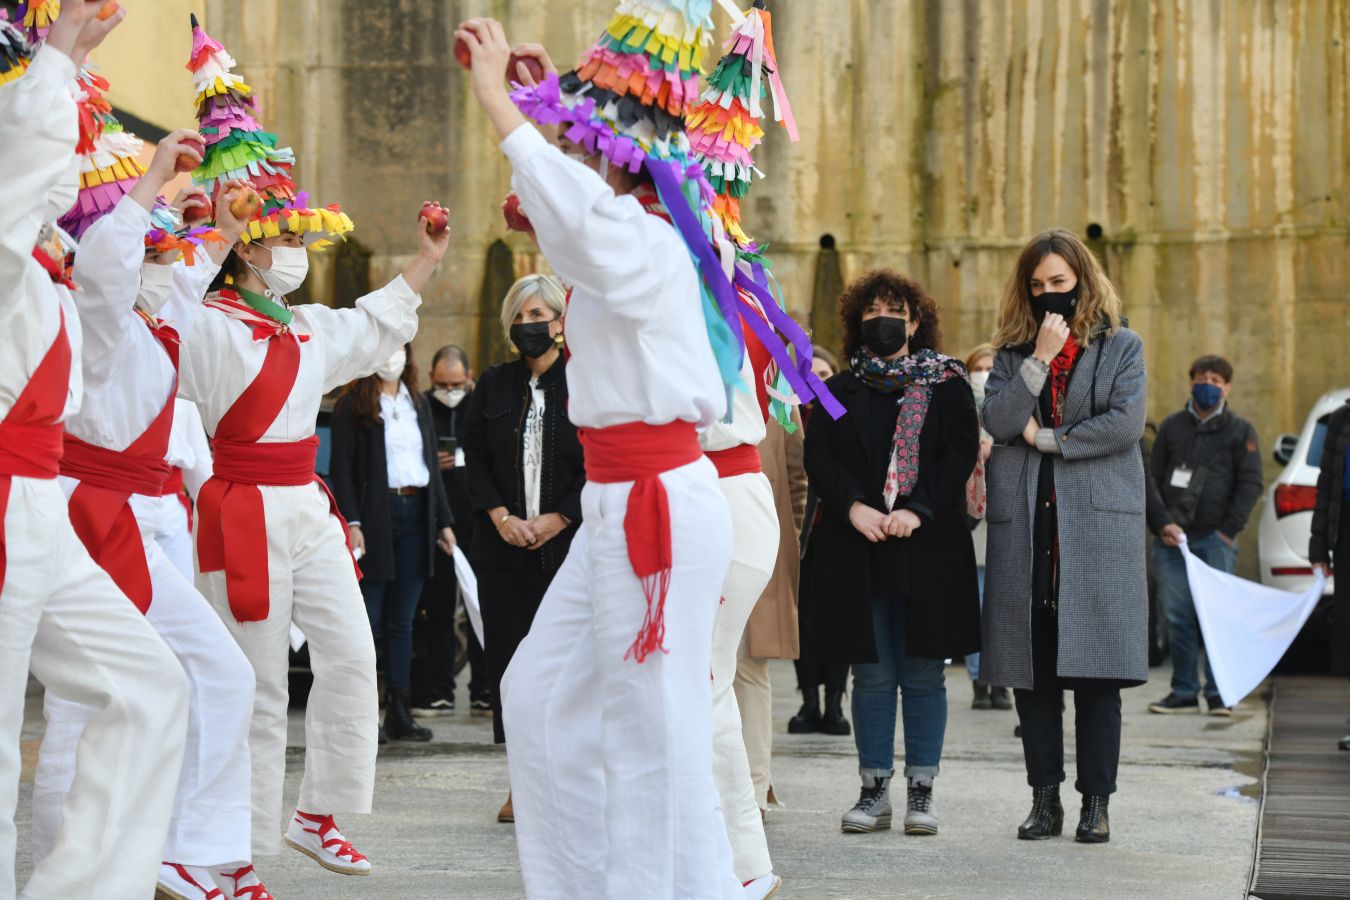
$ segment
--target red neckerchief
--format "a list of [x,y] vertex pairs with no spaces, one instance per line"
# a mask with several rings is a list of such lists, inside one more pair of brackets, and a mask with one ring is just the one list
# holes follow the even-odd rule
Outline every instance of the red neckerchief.
[[299,343],[307,342],[311,336],[293,330],[292,328],[258,312],[242,300],[239,294],[230,288],[224,288],[209,296],[202,305],[217,310],[251,327],[253,341],[266,341],[278,335],[293,334]]
[[48,274],[53,283],[63,285],[71,290],[77,290],[78,286],[69,278],[69,272],[62,263],[55,260],[41,247],[35,246],[32,252],[32,256]]
[[654,187],[650,184],[644,183],[632,191],[632,195],[648,214],[656,216],[669,224],[673,224],[673,220],[669,212],[663,203]]

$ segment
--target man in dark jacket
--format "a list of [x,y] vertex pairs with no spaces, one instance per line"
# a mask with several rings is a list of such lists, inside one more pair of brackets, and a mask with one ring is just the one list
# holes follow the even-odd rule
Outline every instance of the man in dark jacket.
[[[416,626],[418,651],[428,663],[414,674],[414,714],[425,717],[448,715],[455,710],[455,666],[458,644],[455,628],[458,587],[452,558],[437,549],[434,574],[425,584]],[[438,350],[432,360],[428,398],[438,442],[440,473],[457,528],[460,545],[467,548],[472,540],[473,517],[466,479],[462,443],[470,396],[474,387],[473,374],[466,351],[451,344]],[[470,685],[471,714],[491,715],[490,691],[482,649],[469,629]]]
[[[1234,572],[1238,538],[1263,490],[1258,438],[1252,424],[1232,413],[1226,405],[1234,372],[1230,363],[1219,355],[1197,358],[1190,369],[1191,398],[1184,409],[1164,419],[1152,450],[1152,476],[1165,504],[1164,514],[1151,516],[1150,525],[1158,536],[1154,556],[1160,603],[1167,619],[1173,666],[1170,694],[1148,707],[1152,713],[1198,712],[1200,685],[1197,675],[1200,629],[1179,545],[1185,541],[1193,554],[1217,570]],[[1210,715],[1231,715],[1224,705],[1206,660],[1204,691]]]

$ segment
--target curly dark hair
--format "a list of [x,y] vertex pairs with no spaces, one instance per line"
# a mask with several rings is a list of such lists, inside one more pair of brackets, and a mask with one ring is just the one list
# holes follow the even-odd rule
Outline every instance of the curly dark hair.
[[908,317],[912,320],[917,317],[920,323],[911,345],[911,351],[921,349],[941,350],[941,334],[937,304],[917,282],[888,269],[878,269],[865,274],[848,285],[839,299],[839,312],[843,328],[843,358],[848,361],[862,345],[861,324],[863,314],[874,299],[882,298],[903,303]]

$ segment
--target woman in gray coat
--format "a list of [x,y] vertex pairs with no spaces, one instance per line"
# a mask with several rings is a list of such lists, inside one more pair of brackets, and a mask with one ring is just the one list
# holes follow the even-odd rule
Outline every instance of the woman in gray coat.
[[1140,337],[1123,325],[1118,296],[1090,250],[1071,232],[1056,229],[1036,236],[1023,250],[1005,291],[995,343],[999,348],[983,407],[984,426],[996,441],[987,467],[988,531],[981,682],[1014,688],[1034,806],[1019,830],[1019,839],[1058,837],[1064,824],[1058,789],[1063,779],[1063,690],[1075,692],[1078,788],[1084,799],[1076,839],[1095,844],[1109,840],[1108,798],[1116,789],[1121,720],[1120,688],[1142,684],[1147,678],[1147,597],[1144,553],[1145,483],[1139,444],[1145,423],[1146,378]]

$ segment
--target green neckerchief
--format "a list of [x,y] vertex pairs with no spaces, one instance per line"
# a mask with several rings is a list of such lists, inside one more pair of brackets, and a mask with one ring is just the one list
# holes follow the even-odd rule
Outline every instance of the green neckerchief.
[[245,303],[255,311],[286,326],[291,324],[293,317],[292,311],[267,297],[235,285],[234,288]]

